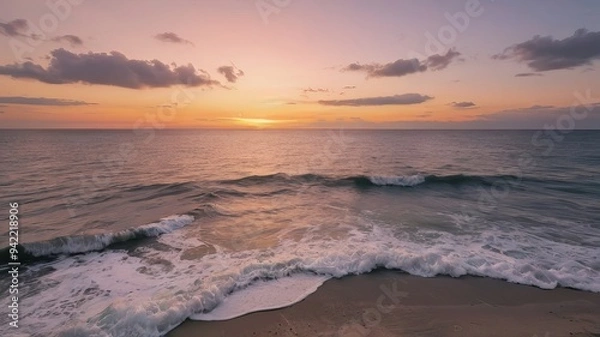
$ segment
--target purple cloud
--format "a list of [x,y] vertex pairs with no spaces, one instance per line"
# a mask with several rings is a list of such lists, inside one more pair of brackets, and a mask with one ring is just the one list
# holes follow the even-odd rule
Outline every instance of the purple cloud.
[[402,105],[419,104],[434,98],[429,96],[415,93],[407,93],[409,94],[396,95],[390,96],[374,97],[340,100],[321,100],[317,102],[322,105],[333,106],[351,106],[355,107],[362,106],[370,106],[393,105]]
[[52,39],[52,41],[57,42],[66,42],[70,44],[70,45],[74,47],[81,46],[83,45],[83,41],[80,37],[73,35],[65,35],[57,37],[56,37]]
[[543,74],[535,73],[519,73],[514,76],[516,77],[536,77],[543,76]]
[[[10,96],[4,96],[0,98],[0,103],[8,104],[29,105],[57,106],[73,106],[90,105],[94,105],[98,103],[90,103],[78,100],[62,99],[53,98],[37,97]],[[6,105],[0,105],[1,107]]]
[[75,54],[61,48],[51,51],[49,65],[45,68],[30,61],[20,64],[0,66],[0,74],[16,78],[31,79],[50,84],[57,84],[78,83],[108,85],[135,89],[165,87],[176,85],[183,85],[191,87],[221,85],[218,81],[212,80],[206,72],[200,69],[195,69],[193,65],[181,66],[170,66],[157,60],[139,60],[129,59],[124,55],[115,51],[108,53],[99,53]]
[[467,108],[471,108],[476,107],[476,104],[472,102],[468,101],[465,101],[461,102],[454,102],[450,103],[450,105],[456,108],[464,109]]
[[22,36],[26,36],[26,31],[28,28],[28,22],[24,19],[16,19],[6,23],[0,23],[0,34],[10,37]]
[[535,71],[539,72],[562,69],[570,69],[591,64],[595,60],[600,59],[600,32],[590,32],[585,29],[578,29],[573,35],[561,40],[557,40],[550,36],[543,37],[538,35],[529,40],[509,47],[503,53],[492,56],[495,59],[503,60],[508,59],[514,59],[519,62],[526,63],[528,67]]
[[183,38],[172,32],[164,32],[166,33],[162,33],[155,35],[155,39],[156,39],[163,42],[173,43],[186,44],[195,45],[190,41],[188,40]]
[[238,77],[244,76],[244,72],[242,70],[238,69],[233,66],[222,66],[217,69],[217,70],[220,74],[224,75],[226,79],[229,83],[234,83],[240,78]]
[[375,63],[367,64],[353,63],[343,68],[342,71],[357,71],[366,72],[368,77],[400,77],[415,73],[424,72],[428,70],[436,71],[444,69],[450,65],[454,59],[461,55],[460,53],[453,49],[451,49],[444,55],[435,54],[422,61],[416,59],[399,59],[393,62],[383,64]]

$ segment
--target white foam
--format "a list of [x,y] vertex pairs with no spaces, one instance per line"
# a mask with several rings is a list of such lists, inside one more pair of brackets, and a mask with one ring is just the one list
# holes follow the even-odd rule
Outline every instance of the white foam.
[[82,253],[101,250],[114,243],[126,241],[140,236],[149,237],[154,237],[171,232],[175,230],[183,227],[193,222],[194,217],[187,215],[175,215],[163,218],[158,222],[145,225],[135,228],[128,229],[117,232],[92,235],[85,235],[62,237],[47,241],[28,243],[22,245],[27,253],[37,257],[52,255]]
[[368,178],[373,184],[381,186],[415,186],[425,182],[425,177],[421,175],[411,175],[409,176],[369,176]]
[[292,305],[302,300],[317,290],[317,289],[331,277],[319,275],[295,274],[291,276],[279,279],[257,282],[242,290],[237,291],[228,296],[213,310],[209,312],[192,315],[191,320],[212,321],[227,320],[242,316],[250,313],[281,308]]
[[[203,256],[197,260],[181,260],[182,250],[156,251],[147,246],[132,256],[122,251],[107,251],[67,257],[57,261],[32,266],[23,276],[23,280],[32,280],[31,275],[49,266],[56,270],[23,285],[23,294],[36,294],[22,299],[23,308],[37,308],[23,315],[28,324],[21,327],[21,331],[46,336],[55,331],[68,336],[162,336],[191,316],[198,318],[198,313],[210,314],[215,309],[213,318],[226,318],[252,311],[265,309],[298,301],[317,285],[317,279],[308,280],[304,287],[298,281],[306,274],[315,274],[325,278],[365,273],[377,268],[400,269],[415,275],[430,277],[441,274],[454,276],[469,275],[486,276],[550,289],[560,285],[600,293],[600,272],[597,268],[597,247],[577,246],[551,240],[517,229],[507,231],[508,225],[499,223],[467,234],[452,234],[447,232],[420,230],[416,233],[393,226],[363,224],[360,228],[354,227],[342,235],[338,232],[332,238],[313,227],[298,241],[283,241],[275,247],[235,252],[218,247],[215,253]],[[160,238],[162,242],[179,245],[186,237],[175,231]],[[298,291],[289,298],[283,296],[285,291],[272,291],[277,284],[289,285],[288,289],[298,287]],[[257,305],[256,295],[270,292],[275,296],[263,305]],[[455,218],[465,228],[480,220]],[[599,235],[591,229],[587,235]],[[260,281],[275,278],[281,281]],[[192,246],[192,240],[183,246]]]

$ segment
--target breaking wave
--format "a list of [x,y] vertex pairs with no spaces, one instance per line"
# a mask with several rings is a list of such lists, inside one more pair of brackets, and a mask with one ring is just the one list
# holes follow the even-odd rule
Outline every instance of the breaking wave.
[[192,223],[195,218],[189,215],[173,215],[162,219],[158,222],[116,232],[91,235],[78,235],[58,237],[50,240],[30,243],[23,243],[21,245],[25,253],[35,257],[46,257],[54,255],[83,253],[101,250],[113,244],[148,237],[156,237],[163,234],[169,233]]

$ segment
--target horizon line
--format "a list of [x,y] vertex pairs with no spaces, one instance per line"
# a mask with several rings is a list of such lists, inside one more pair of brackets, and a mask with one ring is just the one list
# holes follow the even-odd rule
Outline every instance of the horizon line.
[[[262,128],[258,127],[254,128],[205,128],[201,127],[183,128],[106,128],[91,128],[83,127],[71,128],[58,127],[54,128],[0,128],[0,131],[123,131],[144,130],[167,131],[192,131],[196,130],[209,131],[213,130],[216,131],[294,131],[317,130],[338,130],[361,131],[536,131],[545,130],[542,128],[538,129],[532,128],[444,128],[357,128],[337,127],[315,128]],[[600,131],[600,128],[578,129],[569,130],[569,132],[578,131]]]

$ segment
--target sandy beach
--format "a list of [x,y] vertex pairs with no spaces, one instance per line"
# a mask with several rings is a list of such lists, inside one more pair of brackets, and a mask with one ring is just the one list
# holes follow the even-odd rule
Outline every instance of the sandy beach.
[[488,278],[470,277],[453,278],[449,277],[421,278],[394,271],[377,271],[366,275],[352,276],[328,281],[314,293],[302,301],[286,308],[249,314],[232,320],[212,322],[187,321],[169,333],[168,337],[265,336],[341,336],[347,337],[370,336],[377,337],[400,336],[532,336],[543,337],[570,336],[600,336],[600,294],[564,288],[548,290]]

